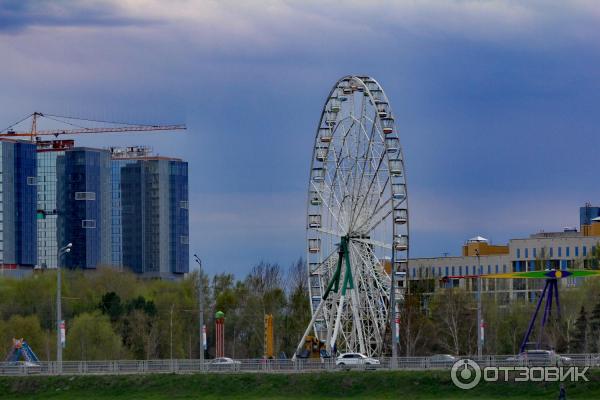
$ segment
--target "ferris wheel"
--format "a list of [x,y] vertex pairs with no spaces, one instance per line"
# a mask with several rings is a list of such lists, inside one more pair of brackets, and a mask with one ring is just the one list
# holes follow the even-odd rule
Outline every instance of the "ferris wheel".
[[[397,312],[404,295],[409,247],[408,224],[408,203],[403,154],[389,101],[379,83],[368,76],[345,76],[333,86],[324,104],[316,134],[311,164],[307,208],[307,253],[312,319],[298,347],[299,351],[312,331],[317,339],[324,342],[328,351],[347,352],[359,352],[368,356],[380,356],[384,352],[385,342],[391,338],[390,323],[390,309]],[[393,321],[398,336],[397,320],[394,316]],[[393,281],[395,289],[391,290]]]

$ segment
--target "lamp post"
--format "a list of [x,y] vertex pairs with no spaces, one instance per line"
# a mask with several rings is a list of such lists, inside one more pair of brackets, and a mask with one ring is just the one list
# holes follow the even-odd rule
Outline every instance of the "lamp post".
[[61,338],[62,334],[62,318],[61,291],[61,259],[63,255],[68,253],[71,251],[72,243],[68,243],[68,244],[59,249],[57,257],[57,286],[56,309],[57,341],[56,343],[57,347],[56,351],[57,351],[56,355],[57,367],[60,371],[62,368],[62,342]]
[[194,253],[194,258],[199,267],[198,276],[198,280],[197,284],[198,288],[199,315],[199,351],[200,361],[202,366],[204,360],[204,351],[205,353],[204,344],[204,295],[202,288],[202,263],[200,258]]
[[480,253],[478,249],[476,249],[475,254],[477,258],[478,267],[477,284],[477,347],[477,352],[479,360],[482,356],[483,346],[483,337],[482,333],[483,328],[482,313],[482,290],[481,288],[482,284],[482,280],[481,276],[482,272],[482,267],[480,261]]

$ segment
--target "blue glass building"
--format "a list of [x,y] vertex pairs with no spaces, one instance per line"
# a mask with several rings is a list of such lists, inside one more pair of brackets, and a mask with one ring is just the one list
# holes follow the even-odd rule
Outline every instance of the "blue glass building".
[[600,207],[594,206],[592,206],[589,204],[584,205],[586,206],[580,207],[580,226],[587,225],[591,225],[592,223],[592,219],[599,217],[600,217]]
[[37,262],[36,196],[37,191],[36,184],[36,145],[29,142],[9,140],[0,140],[0,265],[4,268],[15,269],[21,267],[34,267]]
[[64,243],[59,246],[57,234],[57,220],[58,216],[57,193],[57,158],[63,155],[66,150],[74,147],[74,140],[56,140],[52,141],[36,141],[37,151],[37,236],[38,266],[45,268],[56,268],[57,264],[58,250]]
[[64,257],[62,265],[71,268],[93,269],[99,266],[111,264],[111,156],[108,150],[79,147],[65,150],[63,155],[57,157],[57,166],[58,244],[62,245],[71,242],[73,246],[68,256]]
[[112,180],[111,201],[112,206],[111,213],[111,262],[113,266],[122,267],[123,265],[122,246],[122,216],[121,193],[121,170],[123,166],[136,162],[135,160],[127,159],[113,159],[111,167]]
[[[122,259],[123,265],[144,276],[171,279],[179,278],[189,271],[189,226],[188,203],[188,167],[186,162],[178,159],[159,157],[145,157],[129,160],[112,160],[119,163],[120,187]],[[113,178],[117,174],[113,170]]]

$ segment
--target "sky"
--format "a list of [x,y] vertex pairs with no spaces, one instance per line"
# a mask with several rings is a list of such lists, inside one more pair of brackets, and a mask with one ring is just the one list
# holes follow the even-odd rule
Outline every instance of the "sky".
[[600,205],[600,187],[597,183],[600,137],[600,8],[595,1],[533,0],[313,1],[237,0],[0,0],[0,130],[34,111],[60,115],[140,123],[187,123],[187,132],[78,137],[78,143],[90,146],[151,145],[158,154],[180,157],[189,162],[190,206],[190,252],[199,254],[208,273],[231,272],[243,277],[260,260],[287,266],[305,254],[305,204],[314,135],[325,97],[338,78],[353,74],[370,75],[380,82],[390,100],[405,156],[409,196],[411,257],[459,254],[462,242],[478,234],[499,243],[542,230],[550,231],[578,225],[578,207],[587,202]]

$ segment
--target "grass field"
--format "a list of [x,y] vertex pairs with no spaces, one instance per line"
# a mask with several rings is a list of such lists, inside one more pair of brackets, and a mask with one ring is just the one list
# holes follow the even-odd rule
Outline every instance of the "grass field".
[[[339,398],[374,399],[558,399],[558,384],[506,383],[481,383],[477,388],[467,391],[455,388],[450,379],[448,371],[422,372],[389,371],[367,372],[354,371],[293,374],[225,374],[96,376],[50,377],[0,377],[0,399],[107,399],[167,399],[171,400],[178,399],[332,399]],[[591,382],[570,383],[566,385],[568,399],[600,399],[600,371],[587,373]]]

